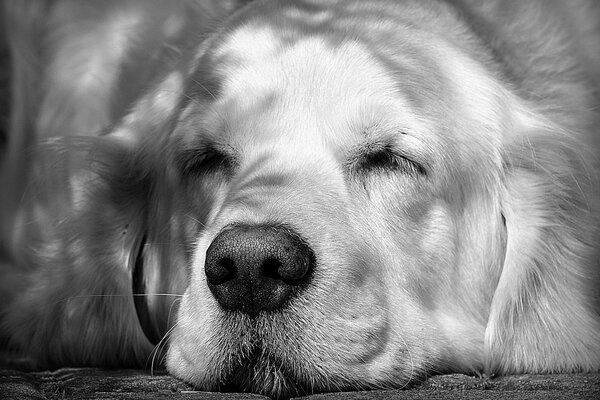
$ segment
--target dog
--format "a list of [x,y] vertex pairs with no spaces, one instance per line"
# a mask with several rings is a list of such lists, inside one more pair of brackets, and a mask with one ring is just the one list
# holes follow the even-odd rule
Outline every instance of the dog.
[[600,370],[600,206],[598,157],[600,146],[600,7],[592,1],[530,1],[258,0],[250,2],[186,1],[58,1],[5,2],[4,9],[12,66],[11,123],[2,159],[1,338],[4,345],[36,369],[69,366],[140,367],[165,360],[167,371],[204,391],[237,390],[283,398],[317,392],[401,387],[435,373],[510,374]]

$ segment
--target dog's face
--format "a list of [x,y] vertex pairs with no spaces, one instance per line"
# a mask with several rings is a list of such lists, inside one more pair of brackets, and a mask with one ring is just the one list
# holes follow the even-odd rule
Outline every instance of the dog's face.
[[[465,369],[482,367],[466,360],[481,359],[487,314],[503,257],[503,228],[497,183],[500,167],[492,134],[497,121],[485,115],[489,100],[485,92],[490,85],[479,70],[456,57],[453,65],[440,65],[442,54],[411,42],[379,52],[368,47],[365,39],[349,40],[335,34],[305,34],[302,29],[255,23],[243,24],[212,43],[199,63],[215,73],[194,75],[192,93],[174,132],[177,145],[174,156],[188,194],[210,210],[194,248],[190,282],[181,302],[177,325],[171,336],[168,365],[171,372],[205,389],[233,387],[274,395],[360,387],[402,386],[432,364]],[[476,84],[452,81],[452,68],[472,71]],[[473,109],[472,96],[478,96],[478,109]]]

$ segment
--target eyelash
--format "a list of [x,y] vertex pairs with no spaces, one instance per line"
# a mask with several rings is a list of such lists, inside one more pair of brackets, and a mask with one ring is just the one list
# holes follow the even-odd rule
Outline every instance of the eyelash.
[[202,175],[220,171],[228,173],[232,169],[233,162],[230,156],[212,147],[207,147],[202,149],[187,150],[183,151],[178,158],[182,161],[179,162],[179,169],[183,177]]
[[382,172],[398,172],[413,176],[421,176],[426,175],[426,170],[418,163],[396,152],[389,146],[384,147],[362,154],[352,163],[354,171],[360,174],[370,174]]
[[[383,147],[358,155],[348,163],[353,172],[363,176],[378,173],[389,173],[398,172],[417,177],[426,175],[426,171],[424,167],[418,163],[396,152],[389,146],[383,146]],[[220,171],[230,173],[234,163],[231,157],[227,154],[212,147],[207,147],[203,149],[186,150],[181,153],[179,159],[179,163],[181,173],[184,177],[192,175],[202,175]]]

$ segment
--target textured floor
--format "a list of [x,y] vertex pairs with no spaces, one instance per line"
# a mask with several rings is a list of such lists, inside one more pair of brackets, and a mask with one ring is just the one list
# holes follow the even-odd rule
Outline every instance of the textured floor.
[[[199,392],[178,380],[163,373],[156,374],[152,376],[142,371],[132,370],[111,371],[95,369],[63,369],[51,372],[27,373],[13,370],[0,370],[0,399],[33,399],[48,400],[81,399],[195,399],[260,399],[265,397],[246,394],[226,394]],[[414,388],[406,390],[398,390],[323,394],[304,397],[304,399],[316,400],[395,399],[538,399],[542,400],[563,399],[600,399],[600,374],[575,374],[571,375],[528,375],[490,379],[456,375],[437,376]]]

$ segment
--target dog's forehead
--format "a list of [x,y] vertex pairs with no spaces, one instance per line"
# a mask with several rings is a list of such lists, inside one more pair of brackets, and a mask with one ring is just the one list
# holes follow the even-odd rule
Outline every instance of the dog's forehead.
[[[416,75],[407,74],[400,85],[395,72],[374,57],[370,49],[361,41],[344,39],[337,40],[325,35],[305,35],[291,39],[283,35],[271,26],[263,24],[247,24],[235,30],[211,50],[210,58],[215,70],[209,78],[197,77],[203,87],[218,87],[218,90],[205,97],[214,116],[225,121],[229,132],[246,132],[254,126],[259,130],[261,135],[268,136],[270,132],[277,135],[299,133],[305,138],[309,132],[319,133],[321,139],[347,144],[349,132],[358,138],[373,125],[384,125],[391,128],[396,123],[398,131],[406,130],[406,125],[410,119],[414,119],[414,113],[410,112],[412,99],[402,91],[402,86],[414,87],[421,84]],[[424,90],[418,90],[422,97]],[[433,93],[426,97],[436,97]],[[256,139],[256,131],[252,136]]]
[[[197,109],[205,132],[229,142],[239,148],[247,148],[248,142],[271,145],[281,138],[285,139],[287,148],[291,140],[340,149],[347,148],[364,139],[366,132],[389,136],[391,132],[411,132],[411,138],[425,138],[422,152],[447,153],[467,159],[471,142],[489,143],[486,132],[493,130],[499,119],[492,111],[495,97],[485,71],[466,57],[449,41],[422,32],[410,24],[377,27],[377,36],[372,36],[372,22],[359,13],[344,22],[337,22],[335,12],[321,6],[298,10],[288,4],[289,9],[278,13],[278,17],[244,16],[220,33],[207,47],[193,81],[204,105]],[[458,138],[454,138],[456,131],[462,131]],[[385,47],[379,42],[385,37]],[[438,159],[450,159],[440,155]]]
[[331,106],[330,101],[348,101],[356,99],[391,100],[396,98],[396,85],[389,72],[374,59],[364,44],[357,41],[348,41],[332,44],[327,36],[311,35],[290,40],[280,36],[269,26],[247,26],[230,37],[220,49],[223,53],[221,57],[234,60],[225,66],[227,71],[223,84],[223,93],[239,93],[250,89],[249,95],[267,93],[286,97],[285,102],[294,101],[296,106],[300,106],[299,102],[310,102],[311,109],[315,110],[322,106]]

